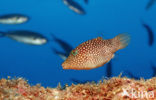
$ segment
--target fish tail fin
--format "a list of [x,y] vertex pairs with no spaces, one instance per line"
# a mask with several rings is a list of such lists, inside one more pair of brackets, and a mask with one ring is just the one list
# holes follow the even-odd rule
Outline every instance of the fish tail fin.
[[123,49],[124,48],[129,44],[130,40],[130,35],[127,33],[123,33],[118,35],[114,38],[115,41],[113,42],[115,42],[119,45],[118,49]]
[[0,37],[4,37],[5,36],[5,32],[0,31]]

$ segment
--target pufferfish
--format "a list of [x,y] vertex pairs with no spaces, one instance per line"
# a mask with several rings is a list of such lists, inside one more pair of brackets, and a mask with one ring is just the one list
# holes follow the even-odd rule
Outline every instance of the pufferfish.
[[115,37],[111,39],[104,40],[102,37],[98,37],[87,41],[81,44],[73,50],[71,52],[68,57],[62,64],[63,69],[67,69],[82,70],[87,70],[97,68],[102,66],[107,63],[114,57],[114,53],[120,49],[122,49],[126,47],[129,44],[130,38],[129,34],[125,33],[121,34],[120,34]]

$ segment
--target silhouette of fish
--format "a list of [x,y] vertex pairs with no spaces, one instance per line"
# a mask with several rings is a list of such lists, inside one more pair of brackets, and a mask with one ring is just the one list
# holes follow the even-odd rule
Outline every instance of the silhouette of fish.
[[85,3],[88,4],[89,0],[84,0]]
[[13,40],[15,40],[22,43],[33,45],[42,45],[48,42],[48,39],[42,35],[36,32],[34,32],[26,30],[18,30],[14,31],[2,32],[0,32],[0,37],[7,37]]
[[90,82],[94,82],[96,81],[87,80],[83,81],[72,78],[71,77],[71,81],[77,84],[84,84]]
[[76,2],[73,0],[63,0],[64,4],[68,6],[71,10],[79,14],[83,14],[82,15],[86,14],[85,10]]
[[133,78],[139,80],[140,78],[133,75],[130,71],[127,70],[123,72],[125,73],[129,76],[131,77],[129,78]]
[[156,0],[149,0],[148,4],[146,6],[146,10],[148,10],[153,6],[156,1]]
[[56,42],[63,48],[66,53],[70,53],[73,48],[70,44],[63,40],[58,38],[52,34],[52,36],[55,42]]
[[21,24],[27,22],[30,18],[28,16],[20,14],[9,14],[1,16],[0,17],[0,24]]
[[151,46],[152,46],[154,42],[154,34],[152,30],[148,25],[143,23],[143,25],[142,23],[143,27],[147,30],[149,39],[148,43],[150,47]]
[[59,37],[57,37],[53,35],[52,36],[53,38],[55,42],[56,42],[62,47],[65,52],[61,52],[53,48],[54,49],[52,49],[54,53],[58,55],[64,60],[66,60],[66,59],[69,55],[73,48],[70,44],[63,40],[58,38]]
[[153,72],[152,77],[156,77],[156,66],[152,63],[151,62],[151,67]]
[[64,53],[57,50],[53,48],[54,49],[52,49],[54,53],[58,55],[62,60],[66,60],[69,54],[70,53]]
[[111,60],[108,64],[107,62],[106,71],[106,77],[108,77],[108,78],[112,76],[112,62]]
[[83,70],[87,70],[103,66],[104,64],[108,62],[114,57],[114,53],[120,49],[122,49],[126,47],[129,44],[130,38],[128,34],[119,34],[119,35],[112,39],[104,40],[100,37],[90,40],[87,41],[81,44],[73,50],[71,52],[67,59],[63,62],[62,67],[63,65],[63,69],[68,69]]

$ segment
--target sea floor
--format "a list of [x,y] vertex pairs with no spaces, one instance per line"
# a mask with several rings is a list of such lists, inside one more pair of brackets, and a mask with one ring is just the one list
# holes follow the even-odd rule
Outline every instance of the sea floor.
[[0,100],[156,100],[156,77],[150,78],[152,79],[144,80],[145,79],[136,80],[124,77],[114,77],[107,80],[102,80],[98,83],[93,83],[95,82],[89,83],[90,82],[83,84],[73,84],[70,86],[61,87],[60,83],[56,88],[52,88],[48,87],[47,88],[43,87],[39,84],[32,86],[28,84],[27,80],[26,80],[22,78],[18,78],[10,79],[11,78],[6,79],[2,78],[0,81]]

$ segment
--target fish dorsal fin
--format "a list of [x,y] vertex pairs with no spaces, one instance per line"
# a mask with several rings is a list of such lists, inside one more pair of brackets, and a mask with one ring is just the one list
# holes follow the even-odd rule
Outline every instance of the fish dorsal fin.
[[103,40],[103,38],[102,37],[99,37],[95,38],[95,40]]

